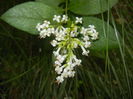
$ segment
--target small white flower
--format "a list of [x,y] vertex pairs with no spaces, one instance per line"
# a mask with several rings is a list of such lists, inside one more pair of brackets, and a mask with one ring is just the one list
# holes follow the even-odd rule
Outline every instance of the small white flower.
[[48,28],[50,24],[50,22],[46,20],[45,20],[43,24],[42,24],[44,28]]
[[64,35],[60,33],[58,33],[57,35],[56,33],[56,38],[54,38],[58,41],[64,40]]
[[73,57],[72,56],[67,64],[68,65],[67,68],[71,66]]
[[55,61],[55,66],[61,66],[61,63],[59,61]]
[[63,15],[62,20],[60,21],[65,22],[69,21],[68,20],[68,16],[67,15]]
[[58,76],[56,79],[58,83],[62,83],[64,80],[63,76]]
[[71,63],[69,66],[68,64],[70,63],[68,63],[64,70],[64,72],[66,72],[72,69],[71,67]]
[[70,65],[71,69],[69,70],[73,70],[74,68],[77,64],[76,62],[74,63],[73,63]]
[[64,72],[71,71],[73,70],[75,66],[74,67],[75,64],[71,62],[68,62],[66,68],[65,66]]
[[76,37],[75,32],[71,31],[70,35],[72,36],[70,37],[75,37],[75,35]]
[[75,64],[79,66],[79,64],[80,66],[82,61],[77,59],[75,62]]
[[92,38],[90,39],[95,40],[98,38],[98,32],[94,33],[91,34]]
[[53,40],[51,43],[52,46],[54,47],[59,43],[55,40]]
[[55,31],[55,39],[58,41],[64,40],[65,35],[66,37],[66,33],[67,33],[65,28],[59,27],[61,28],[57,28]]
[[45,29],[41,31],[39,35],[40,35],[40,38],[45,38],[47,35],[47,30]]
[[87,48],[91,46],[91,42],[90,41],[86,41],[84,44],[85,48]]
[[42,28],[40,23],[38,23],[36,27],[37,30],[40,31],[41,31]]
[[89,51],[84,51],[83,50],[82,55],[88,56]]
[[55,69],[55,72],[56,70],[57,74],[61,74],[61,73],[63,69],[62,65],[61,67],[57,66]]
[[65,60],[66,56],[67,55],[61,56],[63,55],[58,55],[57,58],[57,60],[61,63]]
[[82,26],[80,33],[84,35],[86,35],[87,31],[87,29],[83,27]]
[[55,29],[53,28],[48,28],[48,33],[54,34],[55,33]]
[[75,23],[81,23],[82,25],[82,18],[76,17],[76,19]]
[[87,26],[92,29],[95,29],[95,27],[96,26],[92,25]]
[[87,50],[82,46],[81,45],[82,52],[83,50],[82,55],[88,56],[89,51],[85,51]]
[[78,46],[78,45],[75,41],[74,43],[74,48],[77,48]]
[[83,39],[84,41],[88,41],[89,40],[89,36],[84,36]]
[[47,29],[45,35],[46,33],[46,36],[50,37],[51,35],[51,28],[49,28]]
[[88,28],[89,26],[88,30],[93,33],[96,33],[95,26],[93,25],[89,25]]
[[74,65],[79,65],[77,66],[81,65],[82,60],[81,62],[81,60],[76,58],[76,56],[73,56],[74,61],[75,61]]
[[68,70],[66,69],[65,68],[62,74],[63,77],[66,78],[68,77]]
[[58,51],[53,51],[54,56],[58,56],[59,54],[60,49],[61,51],[61,47],[60,47],[56,50]]
[[53,21],[57,21],[59,24],[61,17],[61,16],[54,15]]

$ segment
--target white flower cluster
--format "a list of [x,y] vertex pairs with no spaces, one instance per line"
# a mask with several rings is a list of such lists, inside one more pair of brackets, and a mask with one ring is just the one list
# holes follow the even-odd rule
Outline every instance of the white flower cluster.
[[55,70],[58,75],[56,79],[58,83],[62,83],[64,80],[64,78],[73,77],[74,77],[75,73],[74,67],[77,66],[81,65],[81,60],[77,58],[74,52],[74,49],[78,47],[80,47],[82,50],[82,55],[88,56],[89,52],[88,48],[92,45],[91,44],[92,41],[97,39],[98,37],[98,33],[96,30],[94,25],[89,25],[86,29],[85,27],[81,27],[82,22],[82,18],[76,17],[76,19],[74,22],[69,19],[68,16],[64,15],[62,16],[54,15],[53,21],[57,22],[57,24],[55,25],[51,25],[49,21],[45,20],[43,24],[41,24],[39,23],[36,27],[37,29],[40,33],[40,38],[44,38],[48,36],[48,37],[54,34],[55,38],[52,42],[51,40],[51,44],[54,48],[55,46],[57,50],[53,52],[54,55],[56,59],[54,64],[55,66]]

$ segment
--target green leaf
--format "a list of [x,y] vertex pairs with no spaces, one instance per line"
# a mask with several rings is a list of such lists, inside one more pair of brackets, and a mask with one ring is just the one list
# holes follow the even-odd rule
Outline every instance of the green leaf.
[[118,46],[117,38],[116,38],[114,29],[108,24],[102,20],[94,17],[84,17],[83,20],[84,23],[82,24],[86,27],[89,25],[95,25],[96,29],[99,33],[99,39],[95,41],[94,42],[92,45],[91,50],[99,51],[103,51],[107,49],[111,49],[119,47]]
[[35,1],[41,2],[48,5],[58,7],[56,6],[60,6],[58,5],[64,2],[64,0],[37,0]]
[[114,6],[118,1],[119,0],[70,0],[69,9],[71,11],[74,13],[82,15],[93,15],[101,13],[107,11],[110,7],[111,9],[113,5]]
[[36,2],[27,2],[22,4],[21,4],[14,7],[10,9],[4,14],[3,14],[1,18],[9,24],[17,28],[18,29],[25,31],[32,34],[38,34],[37,29],[36,31],[36,27],[37,23],[42,22],[46,19],[50,20],[53,16],[55,14],[59,14],[60,12],[60,10],[58,9],[56,9],[44,4]]

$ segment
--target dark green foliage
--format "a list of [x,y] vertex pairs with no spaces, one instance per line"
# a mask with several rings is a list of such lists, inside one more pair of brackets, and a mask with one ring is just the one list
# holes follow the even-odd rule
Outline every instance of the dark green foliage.
[[118,2],[118,0],[70,0],[70,4],[69,7],[70,11],[72,11],[74,13],[82,15],[91,15],[98,14],[104,12],[108,10]]
[[57,7],[58,6],[62,3],[66,1],[64,0],[36,0],[34,1],[41,2],[48,5]]
[[43,22],[43,20],[53,18],[51,17],[55,14],[59,14],[60,10],[56,9],[44,4],[35,2],[27,2],[29,3],[24,3],[16,6],[7,11],[1,18],[8,23],[17,28],[30,33],[33,34],[38,34],[38,33],[35,27],[36,27],[37,23]]

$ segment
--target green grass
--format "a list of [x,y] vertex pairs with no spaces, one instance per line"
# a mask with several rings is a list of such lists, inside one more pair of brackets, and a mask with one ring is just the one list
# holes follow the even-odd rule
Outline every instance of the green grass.
[[[131,11],[133,10],[132,5],[132,0],[120,0],[119,2],[112,10],[98,16],[104,21],[105,19],[109,25],[110,24],[115,28],[115,33],[114,33],[117,37],[117,41],[120,48],[109,51],[107,46],[105,53],[105,57],[102,58],[90,55],[89,57],[81,57],[78,50],[77,55],[82,58],[83,62],[82,66],[76,69],[77,72],[75,77],[66,80],[63,84],[59,85],[55,82],[56,75],[54,71],[54,67],[52,65],[52,48],[48,42],[49,39],[41,40],[36,36],[32,36],[16,29],[12,27],[0,20],[0,67],[1,65],[0,74],[0,97],[3,99],[64,99],[64,97],[70,97],[67,99],[132,99],[133,95],[133,43],[132,45],[133,39],[133,34],[132,30],[133,26],[132,24],[133,20],[132,19],[132,15]],[[13,6],[22,2],[27,1],[25,0],[20,1],[16,0],[11,0],[8,2],[4,0],[2,1],[6,6],[0,6],[1,10],[0,14],[4,13],[8,9]],[[108,39],[108,35],[105,34]]]

